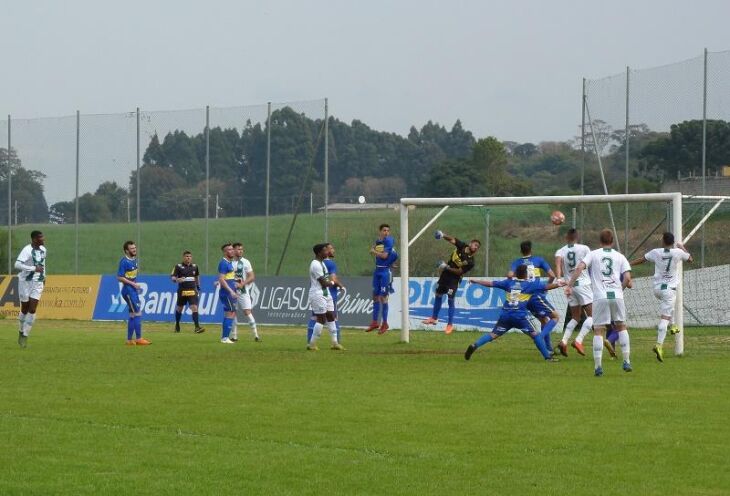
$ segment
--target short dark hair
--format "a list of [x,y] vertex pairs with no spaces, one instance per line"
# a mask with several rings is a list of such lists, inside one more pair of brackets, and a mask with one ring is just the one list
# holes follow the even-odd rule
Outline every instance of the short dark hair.
[[221,251],[225,250],[226,247],[231,246],[232,246],[232,243],[228,242],[224,243],[221,247]]
[[576,228],[571,228],[567,230],[566,234],[566,238],[568,238],[570,240],[576,240],[578,232]]
[[191,251],[187,250],[184,250],[182,254],[183,256],[188,255],[192,255]]
[[673,245],[675,241],[675,239],[673,233],[669,232],[664,232],[662,236],[663,242],[666,245]]
[[599,237],[601,243],[605,245],[608,245],[613,244],[614,240],[613,232],[609,229],[605,229],[601,230]]
[[384,223],[379,226],[379,231],[383,229],[384,228],[389,228],[390,230],[390,226],[389,225]]
[[243,244],[240,242],[234,242],[232,245],[233,248],[243,247]]
[[137,244],[133,241],[131,240],[127,240],[123,245],[123,251],[126,252],[129,246]]
[[31,239],[36,239],[44,234],[42,232],[38,230],[33,230],[30,235]]
[[526,240],[521,243],[520,246],[521,253],[524,255],[528,255],[532,250],[532,243],[530,240]]
[[318,243],[313,246],[313,251],[315,255],[319,255],[323,249],[327,247],[328,245],[328,243]]
[[482,244],[482,242],[478,239],[473,239],[469,242],[471,243],[475,242],[479,244],[480,248]]
[[515,276],[519,279],[525,279],[527,276],[527,265],[523,264],[521,264],[516,268],[515,272]]

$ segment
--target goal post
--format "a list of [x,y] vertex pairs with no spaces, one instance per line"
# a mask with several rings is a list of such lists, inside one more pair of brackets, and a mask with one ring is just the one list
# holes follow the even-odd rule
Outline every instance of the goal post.
[[[442,207],[438,215],[444,212],[446,206],[478,206],[537,205],[596,204],[657,202],[671,205],[671,228],[676,240],[683,240],[682,194],[678,192],[672,193],[659,193],[603,195],[541,196],[517,197],[474,197],[452,198],[402,198],[400,202],[400,255],[401,277],[400,281],[401,325],[401,341],[407,344],[410,340],[409,278],[409,247],[418,237],[410,238],[409,223],[409,211],[414,208],[423,207]],[[680,264],[675,317],[675,322],[680,329],[684,328],[682,277],[682,268]],[[680,356],[684,350],[683,331],[676,336],[675,353]],[[420,228],[418,235],[424,232],[426,228]],[[606,225],[615,231],[615,226]],[[434,222],[432,218],[426,227]]]

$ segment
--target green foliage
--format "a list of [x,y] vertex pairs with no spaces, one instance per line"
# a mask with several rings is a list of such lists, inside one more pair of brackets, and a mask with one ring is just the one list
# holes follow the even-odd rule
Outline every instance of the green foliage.
[[[5,378],[0,414],[1,495],[73,495],[304,494],[462,495],[469,494],[510,495],[721,495],[730,487],[727,457],[729,395],[730,361],[727,330],[695,329],[685,337],[688,357],[657,363],[651,352],[656,330],[631,330],[633,373],[627,374],[604,354],[604,378],[592,377],[593,359],[572,354],[560,363],[544,364],[530,340],[520,334],[509,334],[475,353],[470,362],[464,362],[463,351],[479,334],[414,332],[410,344],[399,344],[397,331],[376,337],[354,329],[342,329],[343,353],[326,350],[326,336],[321,336],[319,353],[304,351],[305,328],[260,327],[264,342],[253,343],[246,332],[236,346],[218,344],[216,325],[200,336],[192,333],[186,315],[182,334],[171,333],[171,325],[143,323],[144,333],[154,344],[141,348],[124,347],[125,322],[70,322],[37,319],[26,350],[18,350],[15,318],[0,323],[0,372]],[[548,467],[563,467],[559,478],[527,466],[531,458]],[[604,470],[596,469],[596,460],[610,460]]]
[[15,149],[11,149],[10,154],[5,148],[0,148],[0,207],[0,224],[8,224],[7,216],[8,212],[6,207],[8,203],[8,170],[11,171],[13,209],[12,216],[18,223],[37,222],[47,222],[49,218],[48,209],[43,190],[42,182],[45,177],[44,173],[23,168]]

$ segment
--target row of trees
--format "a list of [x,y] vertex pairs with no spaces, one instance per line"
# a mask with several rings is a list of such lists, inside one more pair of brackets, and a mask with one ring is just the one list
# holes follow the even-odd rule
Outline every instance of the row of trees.
[[[346,123],[331,117],[329,123],[329,173],[331,201],[352,201],[362,194],[371,202],[395,200],[402,196],[454,196],[567,194],[579,192],[581,166],[586,161],[585,192],[603,192],[593,153],[581,154],[577,141],[532,143],[502,142],[492,137],[477,139],[457,121],[450,129],[430,121],[420,129],[412,127],[407,136],[374,130],[359,120]],[[181,219],[204,216],[206,139],[203,133],[189,135],[177,129],[161,137],[155,134],[145,148],[140,173],[141,216],[146,220]],[[224,215],[256,215],[264,213],[267,129],[265,124],[245,122],[240,129],[210,129],[210,191]],[[271,114],[271,189],[273,214],[291,211],[293,198],[310,191],[322,199],[324,150],[323,122],[285,108]],[[664,178],[695,170],[701,162],[702,121],[688,121],[672,126],[669,133],[653,132],[645,124],[631,127],[629,139],[631,151],[631,192],[656,191]],[[24,205],[18,222],[45,222],[50,220],[67,221],[75,217],[74,201],[59,202],[48,208],[43,193],[41,173],[24,169],[14,151],[0,150],[0,206],[7,204],[7,172],[13,173],[13,197]],[[136,212],[137,171],[132,172],[128,187],[108,181],[78,199],[81,222],[125,221]],[[613,130],[600,120],[595,122],[596,145],[603,158],[610,191],[623,192],[625,159],[624,130]],[[707,164],[709,173],[730,162],[730,122],[716,120],[707,122]],[[7,209],[0,207],[0,222],[7,222]]]

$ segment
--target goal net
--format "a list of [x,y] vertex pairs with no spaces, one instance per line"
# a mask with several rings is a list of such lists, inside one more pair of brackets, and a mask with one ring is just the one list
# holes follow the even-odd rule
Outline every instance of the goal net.
[[[661,247],[661,236],[666,231],[673,232],[677,241],[683,241],[694,258],[693,263],[680,265],[674,321],[681,330],[686,326],[730,325],[730,253],[725,247],[730,221],[730,197],[684,197],[679,193],[654,193],[648,194],[535,197],[469,198],[402,198],[400,208],[400,273],[401,340],[408,343],[411,329],[441,330],[446,326],[447,306],[445,299],[437,325],[424,325],[423,320],[431,315],[440,260],[446,260],[454,247],[433,237],[437,229],[466,242],[477,238],[481,243],[480,251],[476,254],[474,267],[461,282],[456,294],[456,313],[453,320],[456,330],[489,330],[496,322],[504,297],[501,291],[467,284],[467,277],[503,278],[509,270],[510,263],[521,256],[520,245],[522,241],[532,241],[532,254],[543,257],[554,269],[555,251],[565,244],[566,231],[575,226],[582,243],[594,249],[598,247],[598,233],[606,227],[614,231],[615,247],[630,260],[639,258],[652,249]],[[654,263],[648,262],[632,268],[633,288],[624,292],[629,328],[655,329],[659,318],[659,305],[653,294]],[[555,331],[562,329],[568,301],[562,289],[549,291],[548,297],[562,318]],[[567,220],[560,226],[551,224],[550,215],[555,209],[563,212]],[[683,332],[679,332],[675,341],[675,354],[682,354],[684,350]]]

